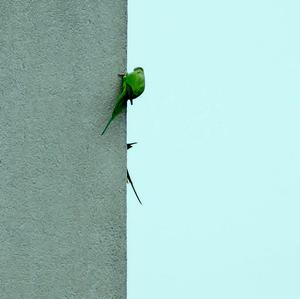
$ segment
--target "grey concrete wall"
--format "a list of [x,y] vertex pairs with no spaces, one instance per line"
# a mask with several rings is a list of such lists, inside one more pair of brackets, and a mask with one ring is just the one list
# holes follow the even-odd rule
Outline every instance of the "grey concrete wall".
[[104,298],[126,298],[126,138],[125,113],[114,121],[105,135],[101,137],[100,133],[109,117],[117,94],[120,89],[121,80],[116,74],[125,70],[126,58],[127,3],[123,0],[0,0],[0,228],[0,298]]

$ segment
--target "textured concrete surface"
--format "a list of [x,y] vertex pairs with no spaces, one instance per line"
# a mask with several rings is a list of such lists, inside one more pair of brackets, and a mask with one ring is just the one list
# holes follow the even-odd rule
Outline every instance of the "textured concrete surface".
[[127,0],[0,0],[0,243],[0,298],[104,298],[126,298],[126,140],[125,113],[114,121],[105,135],[101,137],[99,133],[110,116],[115,98],[119,90],[121,81],[117,73],[125,70],[126,54]]

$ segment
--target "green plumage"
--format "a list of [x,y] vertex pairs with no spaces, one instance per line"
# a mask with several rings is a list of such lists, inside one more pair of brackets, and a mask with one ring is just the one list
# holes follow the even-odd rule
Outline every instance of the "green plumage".
[[144,72],[143,68],[139,67],[138,67],[134,69],[134,71],[128,74],[122,74],[123,78],[122,89],[121,94],[117,97],[116,104],[111,117],[101,134],[102,135],[104,134],[107,129],[114,118],[121,113],[126,106],[128,100],[131,100],[130,101],[132,105],[132,100],[136,98],[142,94],[145,88],[145,81]]

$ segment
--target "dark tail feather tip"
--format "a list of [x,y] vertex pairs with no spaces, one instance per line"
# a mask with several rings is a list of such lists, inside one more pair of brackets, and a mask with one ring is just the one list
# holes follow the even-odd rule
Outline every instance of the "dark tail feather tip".
[[112,120],[111,118],[109,121],[102,132],[101,135],[102,136],[105,132],[110,124]]

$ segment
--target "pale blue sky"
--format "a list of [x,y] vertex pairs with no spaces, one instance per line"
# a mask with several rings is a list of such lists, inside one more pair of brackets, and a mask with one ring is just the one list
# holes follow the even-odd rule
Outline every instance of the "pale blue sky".
[[300,202],[300,143],[299,139],[300,119],[300,17],[300,2],[291,0],[213,1],[129,0],[128,71],[137,66],[144,66],[146,78],[146,91],[128,110],[128,142],[139,142],[129,153],[128,163],[131,174],[144,205],[140,206],[129,187],[128,192],[128,299],[300,299],[300,293]]

